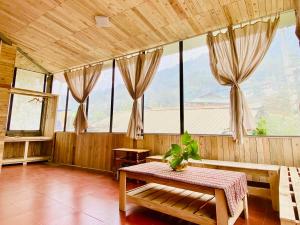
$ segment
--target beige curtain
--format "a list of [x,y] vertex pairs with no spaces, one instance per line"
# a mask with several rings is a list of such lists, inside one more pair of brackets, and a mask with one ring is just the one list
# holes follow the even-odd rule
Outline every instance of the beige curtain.
[[296,17],[296,28],[295,33],[299,40],[299,46],[300,44],[300,0],[294,0],[294,4]]
[[75,130],[76,134],[83,132],[88,128],[88,123],[86,115],[86,109],[85,102],[87,98],[91,92],[101,74],[102,64],[97,64],[97,65],[85,67],[81,69],[72,71],[65,72],[64,75],[65,79],[73,97],[79,104],[75,119],[73,123]]
[[249,24],[240,28],[234,29],[230,26],[225,33],[219,33],[216,37],[210,32],[207,37],[207,42],[209,49],[210,63],[211,71],[218,82],[222,85],[231,86],[230,97],[230,114],[231,118],[230,127],[234,140],[242,144],[243,136],[249,130],[255,129],[255,123],[244,96],[240,87],[240,84],[248,78],[260,63],[269,47],[277,28],[279,18],[275,18],[274,20],[269,20],[266,22],[260,21],[253,24]]
[[140,105],[138,100],[144,93],[147,88],[151,82],[154,76],[160,61],[163,51],[162,47],[154,51],[146,53],[141,53],[135,56],[129,57],[124,57],[117,60],[117,64],[127,89],[133,100],[133,103],[131,115],[127,132],[127,136],[134,139],[142,139],[141,133],[143,128],[143,124],[140,111]]

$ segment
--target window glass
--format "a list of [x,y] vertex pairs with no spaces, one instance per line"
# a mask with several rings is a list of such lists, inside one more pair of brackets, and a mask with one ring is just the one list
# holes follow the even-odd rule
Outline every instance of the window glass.
[[111,97],[112,74],[112,61],[104,63],[100,77],[91,93],[89,97],[89,105],[88,116],[89,126],[88,131],[94,131],[109,132],[110,119]]
[[27,70],[19,69],[17,69],[15,84],[15,87],[18,88],[36,91],[43,92],[44,82],[45,74],[35,72]]
[[266,55],[252,76],[241,85],[242,88],[256,121],[257,126],[261,128],[266,128],[267,132],[267,135],[285,135],[289,136],[300,135],[300,65],[300,58],[299,43],[295,35],[295,26],[286,26],[278,29],[276,34]]
[[226,87],[219,84],[212,74],[209,65],[209,53],[205,41],[206,36],[202,36],[190,39],[183,42],[184,46],[183,58],[184,78],[184,127],[188,132],[196,134],[227,134],[229,131],[229,109],[230,105],[229,98],[229,87]]
[[[43,98],[37,97],[14,94],[11,115],[10,127],[9,130],[24,130],[33,131],[40,130],[41,113],[42,109],[43,102]],[[16,74],[15,87],[18,88],[42,92],[44,85],[44,79],[45,75],[44,74],[26,70],[21,69],[17,69]]]
[[12,109],[10,126],[10,130],[22,130],[35,131],[40,130],[41,112],[42,108],[42,104],[43,98],[37,97],[29,96],[14,94],[13,104]]
[[69,93],[69,97],[67,113],[66,132],[67,131],[75,131],[73,123],[76,116],[77,111],[79,106],[79,104],[73,97],[70,91]]
[[56,123],[55,130],[58,131],[63,131],[64,126],[65,114],[66,103],[67,89],[67,85],[65,81],[63,73],[59,73],[54,75],[53,80],[52,89],[52,93],[58,95],[58,103],[56,119]]
[[173,43],[175,44],[168,45],[164,47],[164,52],[160,64],[151,84],[148,88],[145,93],[144,100],[144,133],[180,133],[180,123],[179,78],[179,48],[178,43]]
[[114,102],[113,123],[113,132],[127,132],[127,130],[133,102],[131,97],[128,92],[120,73],[119,68],[118,70],[117,64],[115,68],[114,95]]

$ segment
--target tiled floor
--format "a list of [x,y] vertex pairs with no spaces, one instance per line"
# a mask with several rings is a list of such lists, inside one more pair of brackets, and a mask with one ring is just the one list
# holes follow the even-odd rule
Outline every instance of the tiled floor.
[[[89,172],[78,169],[74,169],[67,167],[58,167],[39,164],[31,164],[26,167],[20,166],[14,166],[4,167],[0,176],[0,225],[95,225],[116,225],[120,224],[137,225],[167,225],[190,224],[184,221],[140,207],[132,205],[126,214],[118,212],[118,183],[112,179],[110,175]],[[249,213],[250,217],[248,222],[241,218],[237,221],[236,225],[274,225],[279,224],[278,214],[273,212],[270,202],[259,198],[249,197]]]

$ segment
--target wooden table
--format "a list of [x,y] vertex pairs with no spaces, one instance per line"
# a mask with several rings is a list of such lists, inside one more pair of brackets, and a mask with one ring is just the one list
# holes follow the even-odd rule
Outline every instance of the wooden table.
[[[250,176],[254,176],[265,177],[267,182],[269,183],[270,188],[248,186],[249,194],[262,197],[267,198],[272,200],[272,206],[275,211],[279,211],[279,174],[280,166],[276,165],[256,164],[254,163],[238,162],[229,161],[211,160],[204,159],[200,160],[193,160],[189,160],[189,165],[197,167],[202,167],[218,169],[234,171],[243,172]],[[152,156],[147,157],[146,161],[149,162],[155,161],[159,162],[163,161],[161,154],[160,155]]]
[[[161,178],[152,175],[142,174],[138,172],[130,172],[120,169],[119,206],[120,211],[126,211],[126,201],[128,200],[136,204],[173,216],[195,223],[205,225],[233,225],[243,211],[246,219],[248,217],[247,194],[238,204],[237,210],[235,212],[234,216],[230,216],[224,191],[221,189],[213,188],[205,186],[194,185],[186,182]],[[129,191],[126,191],[126,178],[131,178],[147,182],[147,184]],[[197,168],[201,174],[201,168]]]
[[150,150],[144,149],[140,149],[122,148],[115,148],[117,149],[113,149],[112,166],[113,164],[112,171],[113,171],[116,178],[118,179],[118,169],[122,167],[122,164],[132,165],[136,165],[141,163],[145,163],[146,161],[146,159],[149,155]]

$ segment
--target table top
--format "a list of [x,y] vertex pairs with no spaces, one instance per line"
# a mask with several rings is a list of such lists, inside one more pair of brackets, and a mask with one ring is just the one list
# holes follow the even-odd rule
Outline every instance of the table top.
[[50,141],[54,139],[52,137],[40,136],[32,136],[28,137],[20,136],[5,136],[4,138],[4,142],[18,142],[35,141],[37,142],[42,141]]
[[168,185],[173,186],[169,184],[173,183],[172,182],[185,184],[187,186],[191,186],[206,187],[212,189],[220,189],[224,190],[228,205],[231,214],[233,216],[239,201],[243,199],[247,192],[247,181],[245,173],[229,171],[225,170],[214,169],[195,167],[189,166],[185,171],[179,172],[174,171],[170,168],[168,164],[159,162],[151,162],[142,164],[126,167],[119,169],[122,173],[122,171],[128,172],[130,178],[130,173],[136,175],[142,179],[147,177],[147,176],[159,179],[168,182]]
[[150,152],[150,150],[146,149],[139,149],[125,148],[116,148],[111,150],[116,151],[130,152],[141,153]]

